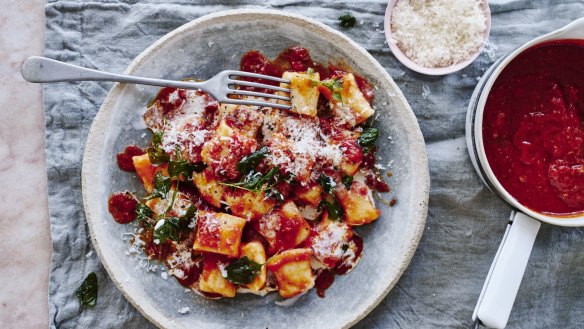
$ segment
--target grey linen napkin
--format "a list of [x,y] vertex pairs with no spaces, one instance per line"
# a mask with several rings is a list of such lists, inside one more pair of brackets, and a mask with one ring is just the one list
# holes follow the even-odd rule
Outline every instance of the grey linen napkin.
[[[560,27],[584,15],[584,3],[580,1],[491,1],[493,24],[489,47],[472,65],[457,73],[442,77],[428,77],[409,71],[395,59],[386,45],[383,30],[383,17],[387,2],[382,0],[344,1],[296,1],[288,0],[204,1],[176,0],[169,2],[150,0],[83,2],[50,0],[46,7],[46,56],[78,65],[122,73],[132,59],[161,36],[181,25],[203,15],[221,10],[239,8],[272,8],[307,15],[339,30],[337,16],[350,11],[357,19],[357,26],[344,32],[364,47],[387,69],[404,93],[417,116],[428,147],[432,185],[427,225],[420,245],[408,269],[396,286],[376,309],[355,327],[360,328],[467,328],[482,285],[505,228],[510,209],[483,186],[474,172],[467,154],[464,136],[464,124],[467,104],[477,80],[494,60],[532,38]],[[53,250],[49,286],[50,328],[147,328],[153,326],[128,303],[106,274],[91,245],[82,207],[80,169],[85,141],[92,120],[112,85],[111,83],[84,82],[75,84],[48,84],[44,89],[46,120],[46,144],[49,190],[49,202]],[[584,323],[584,232],[580,229],[569,229],[543,225],[535,246],[509,322],[509,328],[582,328]],[[75,296],[75,291],[87,274],[93,271],[98,274],[99,294],[96,306],[82,310]]]

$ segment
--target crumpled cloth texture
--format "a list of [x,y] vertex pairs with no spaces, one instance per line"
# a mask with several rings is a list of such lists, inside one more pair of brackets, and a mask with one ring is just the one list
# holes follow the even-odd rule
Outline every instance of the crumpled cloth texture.
[[[469,328],[472,313],[487,273],[505,229],[510,209],[483,185],[474,171],[467,153],[464,134],[465,117],[469,99],[478,79],[495,60],[532,38],[559,28],[584,15],[584,2],[580,0],[508,0],[490,1],[492,27],[488,47],[472,65],[454,74],[440,77],[426,76],[410,71],[397,61],[388,48],[383,31],[383,22],[387,0],[329,1],[258,0],[210,1],[174,0],[169,2],[156,0],[96,1],[50,1],[46,5],[46,45],[45,56],[86,67],[122,73],[136,55],[166,33],[200,16],[222,10],[240,8],[271,8],[302,14],[340,30],[337,17],[348,11],[358,19],[356,27],[341,30],[369,51],[387,70],[404,93],[418,119],[427,144],[431,177],[430,207],[424,235],[410,266],[395,287],[377,308],[354,328]],[[86,137],[93,118],[113,84],[100,82],[45,84],[46,144],[50,214],[53,248],[49,290],[50,328],[149,328],[154,327],[128,303],[109,278],[93,250],[84,216],[81,188],[81,164]],[[583,328],[584,323],[584,231],[579,228],[562,228],[544,224],[537,239],[508,324],[509,328]],[[93,271],[97,273],[99,288],[98,302],[95,307],[82,309],[74,294],[87,274]]]

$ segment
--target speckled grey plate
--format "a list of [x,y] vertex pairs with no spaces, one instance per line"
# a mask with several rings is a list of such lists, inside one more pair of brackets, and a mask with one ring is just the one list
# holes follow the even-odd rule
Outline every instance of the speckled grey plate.
[[[266,10],[246,11],[240,10],[216,13],[193,21],[167,34],[139,55],[126,70],[127,74],[174,79],[187,77],[208,78],[220,70],[238,68],[242,53],[257,48],[272,58],[291,45],[299,44],[308,48],[316,61],[327,62],[341,59],[376,85],[375,105],[379,114],[381,133],[379,141],[381,164],[386,165],[391,161],[394,175],[389,181],[398,200],[397,206],[391,207],[378,200],[383,215],[376,223],[357,229],[365,241],[364,255],[358,267],[349,275],[338,277],[324,299],[318,298],[314,292],[307,294],[291,307],[276,307],[277,293],[264,298],[248,295],[216,301],[207,300],[188,292],[173,279],[163,280],[159,273],[147,273],[124,253],[128,248],[128,242],[121,239],[121,235],[131,229],[131,225],[120,225],[113,221],[107,210],[107,195],[118,190],[140,190],[138,179],[117,169],[114,155],[129,144],[147,145],[150,136],[137,123],[143,108],[156,93],[157,88],[116,84],[106,98],[91,128],[86,146],[82,174],[84,207],[94,246],[110,276],[129,301],[152,322],[160,327],[170,328],[346,328],[356,323],[372,310],[393,287],[408,265],[420,240],[426,219],[429,187],[428,165],[423,138],[414,114],[400,90],[380,64],[362,48],[342,34],[322,24],[298,15]],[[183,315],[177,311],[188,306],[191,311]]]

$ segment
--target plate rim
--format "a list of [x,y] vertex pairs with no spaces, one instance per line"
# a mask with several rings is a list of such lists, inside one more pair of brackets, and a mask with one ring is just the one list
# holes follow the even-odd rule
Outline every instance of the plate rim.
[[[403,122],[412,149],[417,157],[412,157],[412,171],[417,174],[413,179],[418,187],[416,194],[419,198],[413,198],[411,202],[410,220],[416,220],[406,251],[398,262],[397,276],[387,283],[384,289],[379,291],[369,304],[359,308],[341,328],[349,328],[357,323],[370,313],[387,295],[394,287],[409,265],[422,237],[428,212],[430,181],[427,153],[424,139],[416,117],[402,91],[381,64],[361,46],[344,34],[322,23],[302,15],[269,9],[234,9],[207,14],[184,24],[164,35],[143,51],[132,61],[124,73],[130,74],[159,47],[177,37],[208,22],[232,16],[243,16],[271,18],[277,17],[295,23],[303,28],[310,27],[341,39],[362,55],[368,58],[378,71],[380,80],[395,85],[395,95],[405,106],[404,117],[410,120]],[[81,178],[84,213],[90,233],[91,241],[102,264],[116,287],[124,296],[142,315],[159,328],[179,328],[171,319],[151,305],[138,302],[124,287],[124,282],[118,278],[108,262],[103,256],[103,252],[97,240],[94,225],[97,225],[98,210],[89,198],[89,194],[97,192],[98,186],[91,185],[99,175],[99,161],[104,150],[103,135],[111,118],[114,102],[124,92],[125,84],[115,83],[106,96],[89,129],[82,162]]]

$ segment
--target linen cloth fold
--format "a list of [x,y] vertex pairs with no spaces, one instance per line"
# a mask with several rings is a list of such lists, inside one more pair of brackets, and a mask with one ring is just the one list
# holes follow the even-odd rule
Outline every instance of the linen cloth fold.
[[[387,0],[324,1],[263,0],[211,1],[174,0],[169,2],[153,0],[99,1],[71,1],[49,0],[46,9],[46,56],[81,66],[122,73],[133,58],[160,37],[183,24],[208,13],[237,8],[272,8],[302,14],[341,30],[364,47],[384,66],[404,93],[417,116],[428,147],[431,178],[430,206],[424,236],[408,269],[395,287],[377,308],[358,324],[355,328],[467,328],[486,275],[503,234],[510,208],[482,185],[467,156],[464,134],[465,116],[468,102],[477,80],[496,59],[536,36],[552,31],[584,15],[584,2],[576,0],[536,1],[491,1],[492,29],[489,43],[479,58],[470,66],[454,74],[441,77],[423,76],[407,69],[397,61],[388,49],[383,32],[383,20]],[[81,183],[81,164],[86,137],[92,121],[112,84],[101,82],[45,84],[46,144],[49,190],[49,203],[53,249],[49,289],[50,328],[147,328],[154,327],[128,303],[109,278],[92,248],[82,206]],[[543,226],[538,237],[509,321],[509,328],[580,328],[584,326],[584,235],[583,229]],[[97,272],[99,288],[98,302],[94,308],[81,309],[74,293],[87,274]],[[340,29],[337,18],[348,11],[357,18],[356,27],[349,29]]]

